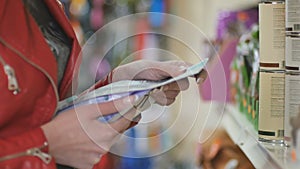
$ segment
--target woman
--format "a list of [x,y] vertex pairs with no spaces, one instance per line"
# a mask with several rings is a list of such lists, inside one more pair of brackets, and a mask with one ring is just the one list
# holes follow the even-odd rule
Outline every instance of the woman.
[[[70,96],[72,83],[76,78],[78,68],[74,65],[79,59],[80,46],[59,2],[55,0],[1,0],[0,5],[0,60],[3,69],[0,69],[0,88],[1,92],[0,101],[0,168],[19,169],[56,169],[56,163],[77,168],[92,168],[109,149],[119,134],[123,132],[130,126],[132,117],[120,119],[110,125],[98,122],[99,112],[95,113],[86,106],[79,107],[83,113],[82,117],[89,126],[89,131],[84,130],[73,108],[53,118],[58,101]],[[105,79],[97,83],[94,88],[102,86],[114,81],[136,78],[137,79],[158,80],[183,73],[187,63],[179,62],[164,62],[138,61],[117,68]],[[162,91],[154,96],[157,103],[168,105],[174,101],[180,90],[188,88],[188,83],[185,78],[178,84],[174,83],[164,87]],[[121,108],[127,108],[130,103],[134,102],[135,97],[124,98],[113,102],[103,103],[98,105],[103,115],[107,115],[116,112]],[[93,137],[92,141],[89,136]]]

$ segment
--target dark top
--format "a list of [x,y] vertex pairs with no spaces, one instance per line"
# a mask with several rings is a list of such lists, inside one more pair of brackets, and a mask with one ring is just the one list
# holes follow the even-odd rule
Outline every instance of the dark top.
[[58,24],[53,17],[50,12],[43,0],[23,0],[24,4],[26,8],[35,20],[44,36],[46,41],[55,57],[58,64],[58,87],[59,87],[64,74],[65,69],[70,53],[72,44],[72,40],[66,36],[66,35],[62,28]]
[[[35,20],[40,29],[44,36],[46,41],[55,57],[58,64],[58,82],[57,86],[59,87],[64,74],[65,69],[70,53],[72,44],[72,40],[66,36],[66,35],[62,28],[58,24],[53,17],[50,12],[43,0],[23,0],[23,2],[26,8]],[[72,169],[72,167],[65,166],[57,164],[57,168],[60,169]]]

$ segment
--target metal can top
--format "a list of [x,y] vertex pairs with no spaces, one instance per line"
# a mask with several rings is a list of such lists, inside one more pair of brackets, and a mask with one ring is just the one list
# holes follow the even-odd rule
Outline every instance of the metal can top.
[[289,75],[291,75],[300,76],[300,71],[286,70],[286,74]]
[[285,70],[281,70],[283,69],[279,70],[275,69],[277,70],[273,69],[260,69],[259,72],[272,73],[285,73]]
[[300,32],[286,32],[286,36],[289,37],[291,37],[300,38]]
[[261,3],[270,4],[280,4],[285,3],[285,0],[261,0]]

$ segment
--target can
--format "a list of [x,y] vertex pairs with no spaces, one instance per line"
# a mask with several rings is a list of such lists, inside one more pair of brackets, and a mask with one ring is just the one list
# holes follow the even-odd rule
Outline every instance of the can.
[[295,71],[299,71],[300,69],[300,33],[291,32],[287,32],[289,33],[286,33],[286,41],[285,56],[286,60],[285,64],[285,68],[288,70]]
[[300,72],[290,71],[286,72],[285,79],[285,110],[284,131],[284,137],[285,143],[287,146],[291,146],[294,142],[293,146],[295,146],[296,141],[295,139],[297,138],[293,138],[293,136],[292,132],[296,130],[295,127],[297,126],[293,125],[294,118],[296,120],[300,113]]
[[300,1],[298,0],[286,0],[286,31],[293,32],[299,32],[300,30]]
[[284,70],[260,70],[259,93],[259,108],[258,131],[258,136],[260,141],[265,142],[275,143],[282,144],[284,143],[284,124],[285,88],[285,75]]
[[264,2],[259,4],[259,24],[260,58],[260,66],[264,69],[284,69],[285,63],[284,65],[285,55],[285,3],[281,1],[271,1],[273,2],[267,1],[269,2]]
[[285,2],[285,0],[262,0],[259,2],[266,2],[270,3],[275,2]]

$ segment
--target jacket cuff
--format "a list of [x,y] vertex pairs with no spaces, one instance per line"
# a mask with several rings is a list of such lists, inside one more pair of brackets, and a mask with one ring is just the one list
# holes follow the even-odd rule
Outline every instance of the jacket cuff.
[[0,150],[1,148],[0,155],[0,159],[6,156],[12,156],[23,153],[30,149],[37,148],[43,152],[48,153],[48,145],[47,140],[41,128],[36,128],[18,135],[12,136],[13,137],[1,138],[0,141]]
[[112,70],[105,78],[99,81],[94,85],[94,89],[97,89],[98,88],[106,85],[112,83],[113,74],[114,70]]
[[105,78],[99,81],[95,84],[86,90],[81,93],[81,95],[85,94],[94,90],[101,87],[106,85],[112,83],[113,73],[115,71],[111,71]]

